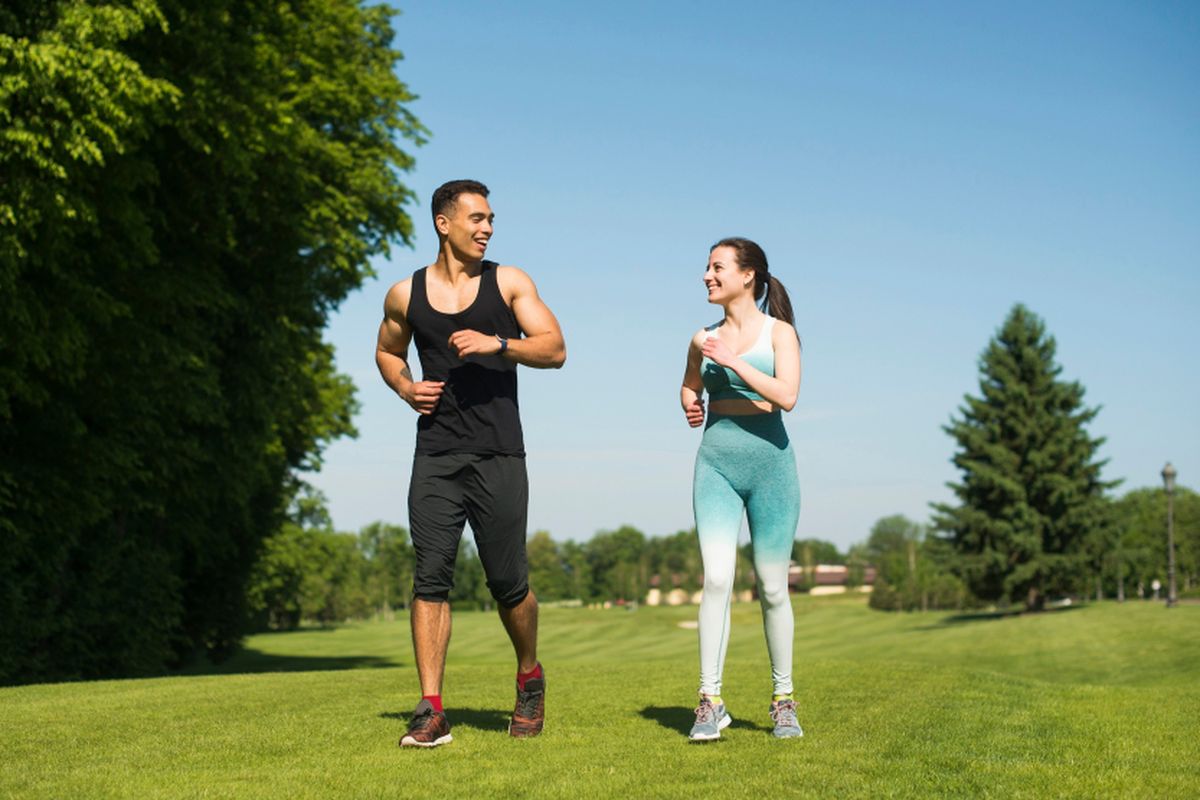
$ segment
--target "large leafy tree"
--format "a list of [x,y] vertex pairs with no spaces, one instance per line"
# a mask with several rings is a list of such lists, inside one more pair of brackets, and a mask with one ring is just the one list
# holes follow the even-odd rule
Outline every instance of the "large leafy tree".
[[1015,306],[980,358],[980,396],[966,396],[958,416],[944,429],[959,445],[952,462],[962,471],[961,482],[949,484],[959,503],[935,505],[937,524],[959,553],[958,567],[971,590],[982,600],[1018,600],[1031,610],[1041,609],[1047,595],[1075,588],[1086,565],[1089,540],[1105,523],[1105,490],[1113,485],[1100,479],[1104,462],[1096,457],[1103,439],[1090,437],[1086,429],[1099,410],[1083,405],[1084,389],[1078,382],[1060,380],[1061,367],[1055,362],[1055,342],[1039,318],[1022,305]]
[[412,162],[397,142],[422,138],[422,128],[404,107],[410,96],[396,75],[390,11],[349,0],[9,0],[0,11],[0,373],[0,682],[155,672],[200,650],[219,655],[237,642],[245,618],[245,582],[263,540],[280,527],[300,470],[317,466],[323,443],[352,431],[353,391],[321,337],[328,313],[368,274],[367,258],[412,235],[405,205],[412,197],[398,177]]

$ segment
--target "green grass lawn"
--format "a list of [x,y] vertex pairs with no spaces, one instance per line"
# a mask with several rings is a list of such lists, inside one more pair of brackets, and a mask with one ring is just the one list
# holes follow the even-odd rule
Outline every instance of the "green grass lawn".
[[802,740],[775,741],[769,733],[769,671],[757,605],[736,605],[723,695],[736,721],[715,744],[688,744],[698,666],[696,632],[679,626],[695,617],[695,607],[626,610],[543,609],[541,655],[548,672],[547,731],[536,740],[510,740],[505,731],[513,697],[513,656],[495,614],[457,613],[444,694],[456,741],[428,752],[396,747],[418,692],[405,619],[249,638],[245,652],[210,674],[154,679],[0,688],[0,797],[578,797],[954,796],[959,797],[1194,797],[1200,789],[1200,605],[1167,610],[1159,603],[1098,604],[1030,616],[962,617],[944,613],[888,614],[868,610],[862,598],[797,599],[796,672]]

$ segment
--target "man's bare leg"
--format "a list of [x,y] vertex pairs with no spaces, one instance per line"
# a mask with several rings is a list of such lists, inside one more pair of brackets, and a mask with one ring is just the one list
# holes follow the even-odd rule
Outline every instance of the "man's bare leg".
[[[451,631],[451,612],[449,603],[414,599],[411,614],[411,623],[415,657],[423,696],[441,695],[446,658]],[[536,633],[536,611],[535,607],[535,637]]]
[[499,613],[505,628],[514,647],[518,665],[518,673],[529,673],[537,666],[537,643],[538,605],[534,594],[531,590],[519,604],[511,608],[500,607]]
[[[538,608],[535,596],[531,591],[517,606],[508,609],[501,607],[500,616],[513,644],[518,664],[517,689],[517,701],[509,727],[509,735],[520,738],[540,735],[544,722],[545,677],[538,666],[536,649]],[[536,670],[540,674],[535,678],[530,675]]]

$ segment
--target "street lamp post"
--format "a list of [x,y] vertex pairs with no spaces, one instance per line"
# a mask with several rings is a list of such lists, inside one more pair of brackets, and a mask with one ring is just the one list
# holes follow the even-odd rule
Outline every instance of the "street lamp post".
[[1162,473],[1168,504],[1167,523],[1168,545],[1168,577],[1167,604],[1168,608],[1175,606],[1177,602],[1175,574],[1175,554],[1173,530],[1173,495],[1175,486],[1176,470],[1169,462],[1164,466]]

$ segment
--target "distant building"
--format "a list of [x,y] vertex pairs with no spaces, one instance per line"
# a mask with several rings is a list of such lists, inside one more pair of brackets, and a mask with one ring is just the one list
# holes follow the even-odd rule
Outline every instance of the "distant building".
[[[849,568],[844,565],[813,565],[811,580],[806,580],[805,567],[792,563],[788,576],[789,587],[794,591],[803,591],[806,586],[811,587],[808,593],[812,595],[825,595],[845,593],[848,589]],[[876,569],[872,566],[865,566],[863,573],[862,584],[856,589],[860,592],[871,592],[876,576]]]

